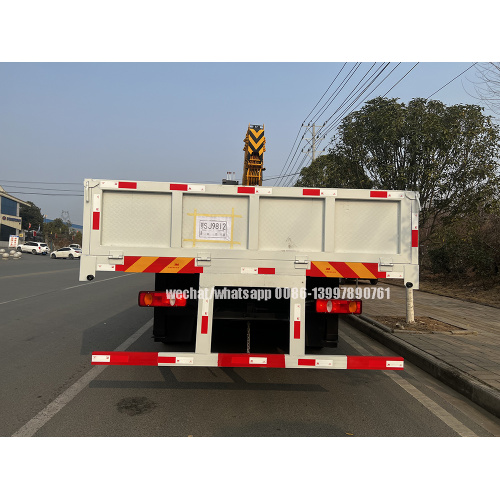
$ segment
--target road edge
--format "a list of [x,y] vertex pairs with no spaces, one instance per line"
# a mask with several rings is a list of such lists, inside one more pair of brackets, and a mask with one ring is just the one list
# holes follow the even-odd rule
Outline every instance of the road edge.
[[500,392],[478,380],[446,362],[394,336],[390,329],[363,315],[356,316],[352,315],[345,315],[342,319],[346,322],[403,357],[410,362],[466,397],[500,419]]

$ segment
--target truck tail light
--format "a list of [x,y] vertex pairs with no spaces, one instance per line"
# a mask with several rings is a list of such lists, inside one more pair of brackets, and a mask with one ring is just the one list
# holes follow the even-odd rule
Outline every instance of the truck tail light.
[[362,310],[362,300],[326,300],[318,299],[316,302],[316,312],[321,313],[348,314],[361,314]]
[[140,291],[138,299],[139,306],[144,307],[183,307],[187,305],[187,300],[185,296],[180,293],[176,295],[164,292],[154,291]]

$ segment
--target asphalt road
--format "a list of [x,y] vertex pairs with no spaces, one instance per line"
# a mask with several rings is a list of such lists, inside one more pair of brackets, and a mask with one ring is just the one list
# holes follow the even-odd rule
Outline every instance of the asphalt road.
[[[500,421],[449,388],[407,362],[404,372],[241,368],[159,367],[91,367],[91,352],[95,350],[113,350],[128,340],[128,350],[141,351],[161,350],[161,345],[151,340],[151,310],[137,307],[137,291],[153,287],[153,274],[99,273],[93,282],[78,282],[78,261],[52,260],[47,257],[24,254],[21,260],[0,261],[0,377],[2,381],[0,435],[71,436],[493,436],[500,436]],[[341,341],[334,354],[393,355],[390,351],[342,322]]]

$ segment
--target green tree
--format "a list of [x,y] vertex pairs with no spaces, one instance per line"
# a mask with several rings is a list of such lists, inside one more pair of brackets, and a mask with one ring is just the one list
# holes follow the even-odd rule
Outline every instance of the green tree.
[[301,176],[295,186],[306,187],[312,186],[319,187],[329,187],[334,186],[338,188],[368,188],[372,187],[372,183],[370,179],[359,164],[346,155],[339,154],[339,151],[332,151],[330,154],[321,156],[314,161],[309,167],[305,168],[301,171]]
[[482,113],[482,108],[474,105],[459,105],[447,106],[437,100],[413,99],[407,106],[396,99],[377,98],[367,102],[363,108],[345,117],[339,127],[338,134],[327,157],[321,157],[310,166],[302,170],[297,186],[309,180],[318,180],[318,187],[340,187],[409,190],[419,191],[422,209],[420,218],[421,228],[421,239],[425,239],[439,222],[451,222],[465,215],[493,207],[497,201],[500,188],[500,178],[498,174],[500,128]]
[[31,205],[27,206],[22,205],[20,208],[20,216],[22,219],[22,229],[28,230],[31,223],[31,229],[37,230],[39,226],[43,231],[43,216],[41,212],[41,209],[32,202],[28,200],[28,203]]
[[70,231],[71,224],[70,222],[66,223],[60,218],[57,218],[50,222],[44,224],[44,230],[45,238],[51,243],[58,247],[62,246],[67,245],[70,239]]

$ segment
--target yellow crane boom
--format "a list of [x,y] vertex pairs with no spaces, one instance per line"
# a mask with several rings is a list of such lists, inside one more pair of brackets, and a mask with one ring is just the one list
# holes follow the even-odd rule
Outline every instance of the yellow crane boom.
[[266,150],[265,146],[264,125],[253,125],[249,124],[245,139],[244,140],[245,145],[243,149],[244,153],[244,165],[243,170],[242,185],[257,186],[255,185],[262,186],[262,173],[265,169],[263,166],[263,154]]

